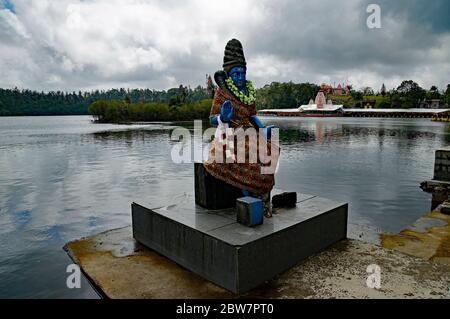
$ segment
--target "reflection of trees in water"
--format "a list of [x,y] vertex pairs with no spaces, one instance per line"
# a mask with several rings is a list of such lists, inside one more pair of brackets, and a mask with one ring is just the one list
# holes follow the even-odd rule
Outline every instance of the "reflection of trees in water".
[[[343,130],[344,134],[349,136],[349,142],[356,142],[362,144],[369,144],[376,148],[381,155],[385,146],[389,145],[390,151],[400,155],[404,158],[411,156],[417,159],[420,154],[421,160],[428,161],[428,157],[432,155],[435,148],[438,148],[447,142],[443,141],[447,136],[441,136],[435,131],[426,131],[427,127],[414,125],[386,127],[382,126],[372,127],[360,127],[348,125],[344,125]],[[419,154],[417,152],[418,149],[424,149],[425,151]]]
[[357,127],[349,125],[342,125],[343,134],[358,137],[374,137],[372,136],[381,137],[400,137],[406,139],[433,138],[436,137],[436,133],[432,132],[414,130],[409,127],[388,128],[380,127]]
[[281,124],[280,135],[280,141],[285,144],[291,145],[297,143],[314,142],[318,144],[336,143],[343,144],[357,143],[366,144],[377,145],[380,151],[387,142],[391,144],[396,145],[398,149],[404,149],[413,151],[420,144],[427,143],[433,148],[433,144],[439,144],[448,145],[450,142],[450,126],[446,127],[445,132],[442,137],[435,131],[427,131],[423,125],[416,125],[412,123],[405,125],[394,126],[389,123],[379,123],[371,127],[361,126],[356,123],[349,124],[331,123],[316,121],[318,122],[294,123],[287,123],[288,125]]
[[117,143],[118,142],[123,142],[129,146],[136,142],[145,142],[145,140],[150,140],[154,141],[155,138],[162,139],[170,139],[170,129],[129,129],[131,130],[112,131],[94,132],[96,133],[87,134],[88,137],[93,139],[95,142],[99,142],[103,144],[107,144],[111,142]]
[[294,144],[300,142],[308,142],[315,141],[315,137],[314,133],[307,130],[301,129],[295,129],[297,130],[289,129],[280,129],[279,133],[280,139],[281,142],[287,144]]
[[342,130],[342,125],[328,125],[321,122],[317,122],[310,125],[306,125],[308,126],[293,128],[295,127],[280,128],[280,141],[287,144],[292,144],[298,142],[316,142],[320,144],[328,142],[335,140],[339,140],[343,137]]

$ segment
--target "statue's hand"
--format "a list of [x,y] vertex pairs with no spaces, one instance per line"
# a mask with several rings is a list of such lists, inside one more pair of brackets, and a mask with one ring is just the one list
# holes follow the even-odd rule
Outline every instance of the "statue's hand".
[[230,121],[232,119],[233,115],[233,107],[230,101],[229,102],[228,100],[224,102],[221,108],[221,114],[220,112],[221,120],[222,122],[226,123]]
[[275,126],[274,125],[270,125],[266,127],[256,115],[250,117],[250,121],[255,128],[258,129],[262,129],[263,131],[264,136],[268,139],[270,139],[272,134],[271,135],[272,130]]

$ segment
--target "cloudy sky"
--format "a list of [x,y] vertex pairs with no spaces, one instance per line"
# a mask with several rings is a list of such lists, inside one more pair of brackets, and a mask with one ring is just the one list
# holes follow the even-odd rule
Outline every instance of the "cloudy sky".
[[[243,44],[248,66],[248,76],[258,87],[274,81],[349,83],[357,88],[368,86],[378,89],[384,81],[389,89],[398,86],[403,79],[413,79],[426,89],[435,84],[442,90],[450,81],[450,0],[349,0],[336,2],[331,0],[253,0],[249,1],[237,0],[210,1],[196,0],[0,0],[0,87],[7,88],[16,87],[43,90],[85,90],[117,87],[166,89],[181,84],[195,86],[205,84],[205,73],[212,73],[221,68],[224,46],[233,37],[240,39]],[[366,22],[369,15],[366,10],[370,3],[377,3],[381,9],[381,29],[368,29]]]

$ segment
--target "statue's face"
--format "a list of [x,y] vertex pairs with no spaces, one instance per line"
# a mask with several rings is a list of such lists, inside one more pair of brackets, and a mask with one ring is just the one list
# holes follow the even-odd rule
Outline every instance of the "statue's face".
[[241,90],[246,87],[246,68],[244,67],[234,67],[229,71],[228,76],[231,78],[238,89]]

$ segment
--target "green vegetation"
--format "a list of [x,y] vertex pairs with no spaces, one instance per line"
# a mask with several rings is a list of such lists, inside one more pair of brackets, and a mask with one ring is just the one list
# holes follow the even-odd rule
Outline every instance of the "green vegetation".
[[411,108],[418,107],[421,100],[425,99],[427,92],[418,85],[418,84],[411,80],[403,81],[399,87],[390,94],[390,101],[393,108]]
[[309,83],[305,83],[297,84],[292,82],[284,83],[274,82],[269,85],[267,85],[260,89],[256,89],[256,101],[258,109],[272,109],[295,108],[308,103],[310,99],[314,99],[319,90],[319,86]]
[[342,105],[346,108],[350,108],[354,106],[355,102],[351,96],[339,95],[332,95],[328,98],[332,100],[333,104],[338,105]]
[[[107,91],[77,92],[68,93],[60,91],[47,93],[15,89],[0,89],[0,116],[33,115],[75,115],[88,114],[88,109],[91,104],[90,114],[94,114],[99,121],[141,121],[164,120],[181,120],[195,118],[207,118],[206,109],[211,107],[206,105],[204,99],[211,99],[214,86],[210,77],[206,88],[199,86],[194,89],[182,86],[164,91],[145,89],[112,89]],[[440,91],[436,86],[432,86],[429,90],[425,90],[412,80],[402,82],[397,88],[390,91],[383,85],[378,93],[374,93],[373,89],[368,87],[358,90],[351,90],[349,95],[328,95],[326,99],[331,99],[334,104],[344,105],[345,108],[361,108],[369,105],[374,108],[409,108],[422,107],[430,100],[439,100],[440,107],[448,107],[450,103],[450,83],[444,91]],[[268,109],[296,108],[314,99],[320,88],[316,84],[287,82],[287,83],[274,82],[256,90],[257,109]]]
[[77,93],[49,92],[47,93],[28,90],[23,90],[21,91],[16,88],[12,90],[0,88],[0,116],[31,115],[64,115],[68,114],[73,115],[87,114],[87,107],[90,101],[90,95],[82,94],[81,92]]
[[93,103],[89,106],[89,113],[94,116],[95,120],[99,122],[117,123],[146,121],[177,121],[201,119],[208,119],[212,102],[212,99],[205,99],[198,102],[173,105],[169,106],[169,103],[130,103],[126,100],[122,101],[115,100],[115,101],[100,100]]
[[450,106],[450,83],[449,85],[448,83],[447,88],[444,94],[443,98],[446,104]]
[[[330,96],[334,104],[340,104],[347,108],[357,108],[364,107],[369,104],[372,108],[414,108],[421,107],[426,101],[435,100],[440,100],[440,107],[448,107],[450,104],[450,83],[447,87],[447,91],[440,93],[437,87],[433,86],[428,90],[421,88],[418,84],[411,80],[407,80],[402,82],[396,89],[387,92],[384,83],[378,94],[366,95],[360,91],[351,91],[350,96]],[[363,91],[370,91],[368,87]]]
[[382,95],[373,95],[371,96],[364,96],[363,99],[362,103],[362,107],[368,103],[373,102],[371,103],[375,103],[373,106],[373,108],[390,108],[391,106],[390,102],[390,98],[385,96],[384,98]]
[[[342,105],[346,108],[363,108],[369,105],[373,108],[415,108],[420,107],[428,101],[440,99],[440,107],[445,107],[450,104],[450,83],[447,87],[446,91],[441,93],[436,86],[432,86],[429,91],[422,88],[415,82],[411,80],[407,80],[402,82],[397,88],[388,92],[384,84],[378,93],[374,93],[373,89],[369,87],[362,88],[361,90],[351,90],[349,95],[337,95],[327,94],[327,100],[331,99],[335,105]],[[308,103],[310,99],[314,99],[320,88],[316,84],[304,83],[298,84],[290,82],[285,83],[274,82],[256,91],[258,109],[272,109],[295,108]]]
[[390,108],[390,97],[384,97],[380,95],[364,95],[360,92],[357,94],[353,94],[348,96],[342,95],[341,96],[337,95],[332,95],[329,97],[333,102],[333,104],[342,105],[346,108],[364,108],[368,104],[374,108]]
[[146,89],[139,89],[127,90],[122,88],[103,91],[96,90],[89,92],[73,92],[69,93],[60,91],[47,93],[28,90],[10,89],[0,89],[0,116],[42,115],[87,115],[89,105],[96,101],[101,100],[111,101],[118,100],[122,101],[127,99],[129,103],[166,103],[170,105],[177,105],[183,103],[194,103],[211,97],[211,92],[200,86],[194,89],[181,86],[178,88],[173,88],[166,91],[161,91]]

